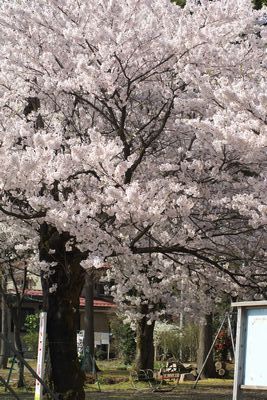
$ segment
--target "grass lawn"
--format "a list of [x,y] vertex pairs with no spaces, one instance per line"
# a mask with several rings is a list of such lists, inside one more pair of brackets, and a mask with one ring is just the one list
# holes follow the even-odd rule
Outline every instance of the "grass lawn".
[[[166,400],[170,399],[177,400],[232,400],[232,385],[233,381],[230,379],[212,379],[199,382],[196,389],[193,389],[194,382],[187,382],[176,385],[172,384],[161,387],[161,391],[153,392],[147,383],[138,384],[136,391],[129,380],[129,369],[117,361],[99,361],[98,365],[101,370],[98,374],[98,378],[101,392],[96,383],[92,384],[89,383],[89,375],[85,386],[86,396],[86,400]],[[25,376],[27,385],[27,389],[20,390],[16,389],[17,367],[12,374],[12,378],[10,383],[18,395],[21,400],[34,400],[34,380],[26,370]],[[243,393],[242,399],[248,400],[267,399],[266,393]],[[10,400],[15,398],[3,390],[4,388],[0,386],[0,400]],[[0,375],[6,378],[8,374],[8,370],[0,370]],[[35,367],[35,361],[29,362],[34,369]]]

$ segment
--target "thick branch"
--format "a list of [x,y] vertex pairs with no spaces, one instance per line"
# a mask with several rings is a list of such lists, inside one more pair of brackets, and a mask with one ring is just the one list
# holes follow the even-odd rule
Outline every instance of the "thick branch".
[[20,214],[10,211],[6,210],[3,206],[0,205],[0,211],[1,211],[6,215],[10,216],[23,220],[28,220],[42,218],[46,216],[46,211],[44,211],[36,212],[35,214],[31,215],[24,214]]

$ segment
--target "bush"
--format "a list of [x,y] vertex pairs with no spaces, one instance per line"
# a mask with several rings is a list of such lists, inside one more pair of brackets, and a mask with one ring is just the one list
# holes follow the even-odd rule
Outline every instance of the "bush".
[[164,360],[171,358],[178,360],[182,357],[181,362],[189,361],[195,361],[197,356],[198,340],[198,329],[196,325],[192,324],[186,324],[181,331],[177,325],[171,324],[157,323],[155,330],[155,342],[157,346],[157,353],[161,355]]
[[96,349],[95,354],[96,361],[97,360],[105,360],[107,357],[107,352],[104,350],[100,348],[98,349]]
[[28,351],[32,353],[33,358],[35,358],[37,357],[38,349],[38,339],[39,337],[38,332],[32,332],[30,333],[26,333],[23,338],[23,340]]
[[111,322],[112,342],[113,349],[116,351],[116,356],[122,359],[125,365],[131,364],[135,357],[136,347],[135,336],[135,332],[131,328],[129,324],[125,324],[122,319],[118,318],[114,318]]
[[35,358],[37,357],[38,349],[39,329],[39,314],[31,314],[26,317],[24,325],[26,329],[26,334],[24,335],[23,340],[28,351],[32,353],[33,357]]

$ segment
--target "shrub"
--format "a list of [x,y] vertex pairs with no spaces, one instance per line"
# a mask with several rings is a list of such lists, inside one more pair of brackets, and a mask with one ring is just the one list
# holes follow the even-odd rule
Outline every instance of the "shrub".
[[33,358],[35,358],[37,357],[38,349],[38,339],[39,337],[38,332],[32,332],[30,333],[26,333],[23,338],[23,340],[28,351],[32,353]]
[[100,348],[98,349],[96,349],[95,354],[95,358],[98,360],[105,360],[107,357],[107,352],[104,350]]
[[157,323],[155,330],[155,343],[157,347],[157,353],[160,354],[162,359],[166,360],[169,358],[173,358],[178,360],[182,357],[181,361],[189,361],[196,360],[198,344],[198,329],[196,325],[192,324],[186,324],[181,331],[178,326],[174,324],[162,323]]
[[33,357],[35,358],[37,357],[38,349],[38,344],[39,332],[38,334],[39,328],[39,314],[32,314],[27,316],[24,325],[26,329],[26,333],[23,338],[23,340],[28,351],[32,353]]
[[114,351],[116,348],[116,356],[122,359],[125,365],[131,364],[135,357],[136,347],[135,336],[135,332],[131,328],[129,324],[123,323],[122,319],[118,318],[114,318],[111,322],[111,328],[113,345]]

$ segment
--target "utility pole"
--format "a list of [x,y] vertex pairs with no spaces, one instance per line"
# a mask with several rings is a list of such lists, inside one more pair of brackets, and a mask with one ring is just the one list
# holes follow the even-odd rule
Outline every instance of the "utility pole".
[[87,273],[85,281],[85,310],[84,325],[85,329],[84,336],[84,355],[83,370],[86,372],[95,372],[94,353],[94,309],[93,305],[94,299],[94,270],[92,269],[90,273]]

